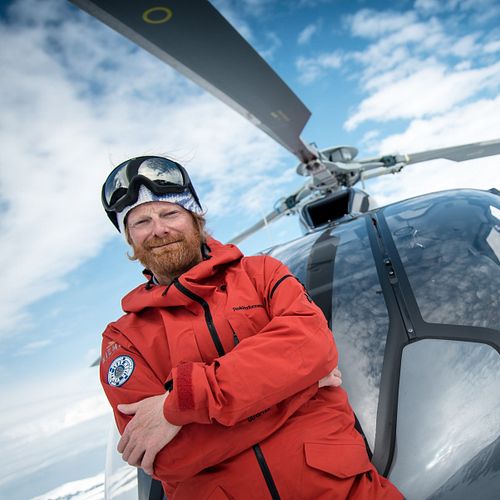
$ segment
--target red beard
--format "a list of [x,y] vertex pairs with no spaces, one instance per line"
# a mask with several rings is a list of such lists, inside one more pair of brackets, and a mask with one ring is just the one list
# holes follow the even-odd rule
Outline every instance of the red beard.
[[181,275],[202,260],[201,251],[201,240],[200,233],[197,228],[194,228],[192,233],[187,235],[180,233],[176,235],[163,238],[153,237],[146,241],[141,245],[133,245],[134,255],[131,257],[138,260],[158,278],[161,282],[163,277],[170,280]]

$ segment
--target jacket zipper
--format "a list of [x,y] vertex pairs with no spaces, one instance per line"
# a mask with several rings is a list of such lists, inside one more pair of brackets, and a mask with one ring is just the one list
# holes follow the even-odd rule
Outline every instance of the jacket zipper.
[[174,285],[180,292],[187,296],[201,305],[204,311],[205,319],[208,329],[217,351],[220,357],[225,354],[225,352],[222,343],[215,327],[208,303],[202,298],[195,294],[191,291],[182,285],[179,281],[175,280]]
[[[270,470],[268,466],[261,448],[259,444],[257,444],[252,447],[260,468],[265,480],[267,486],[273,500],[280,500],[280,496],[273,478]],[[233,341],[235,346],[240,342],[235,331],[230,323],[229,323],[231,330],[233,334]]]
[[255,454],[260,468],[266,482],[266,484],[273,500],[280,500],[280,496],[276,486],[269,468],[266,461],[261,448],[259,444],[255,444],[253,448]]
[[[209,305],[206,301],[182,285],[178,280],[174,280],[173,284],[179,291],[201,305],[204,311],[205,319],[209,332],[219,355],[220,356],[224,355],[225,351],[214,324]],[[270,493],[273,500],[280,500],[280,497],[269,468],[259,444],[257,444],[252,447]],[[238,344],[239,340],[232,326],[230,325],[233,335],[234,346]]]

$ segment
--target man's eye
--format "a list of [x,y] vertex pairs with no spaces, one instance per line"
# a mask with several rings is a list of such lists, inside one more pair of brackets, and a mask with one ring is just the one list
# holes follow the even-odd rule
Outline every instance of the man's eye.
[[133,227],[137,227],[143,225],[148,221],[145,220],[139,220],[133,223]]

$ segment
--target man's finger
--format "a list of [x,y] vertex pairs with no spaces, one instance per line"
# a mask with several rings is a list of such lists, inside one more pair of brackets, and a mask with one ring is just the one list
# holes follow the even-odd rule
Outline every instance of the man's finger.
[[133,403],[129,404],[120,404],[116,407],[121,413],[129,415],[133,415],[137,412],[138,403]]
[[126,428],[121,438],[118,443],[117,448],[118,453],[123,453],[130,439],[130,435]]
[[147,474],[152,475],[153,473],[153,466],[155,458],[159,450],[154,449],[150,447],[150,448],[146,449],[146,451],[142,459],[141,465],[140,466]]
[[136,437],[137,436],[131,435],[127,441],[121,446],[121,452],[119,449],[119,452],[123,454],[122,455],[123,460],[127,461],[128,458],[132,451],[139,445],[139,443]]
[[127,462],[128,462],[128,458],[130,455],[133,449],[132,446],[130,446],[126,448],[123,450],[122,456],[122,459]]
[[143,456],[145,452],[144,447],[142,446],[136,446],[128,455],[126,459],[125,457],[125,453],[123,456],[124,460],[128,462],[131,466],[139,467],[142,461]]

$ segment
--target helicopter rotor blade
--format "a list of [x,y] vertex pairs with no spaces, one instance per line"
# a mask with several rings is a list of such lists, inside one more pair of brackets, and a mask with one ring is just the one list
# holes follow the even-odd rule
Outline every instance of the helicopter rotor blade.
[[415,153],[408,155],[409,159],[407,164],[412,164],[442,158],[457,162],[460,162],[478,158],[496,155],[500,154],[500,140],[493,140],[491,141],[486,141],[438,149]]
[[[500,140],[493,140],[432,150],[406,155],[389,155],[378,158],[359,161],[354,167],[361,171],[361,180],[366,180],[388,174],[400,172],[407,165],[429,161],[435,159],[447,159],[451,161],[460,162],[483,157],[492,156],[500,154]],[[346,171],[349,167],[349,163],[342,166]]]
[[276,208],[262,219],[246,230],[236,236],[229,241],[229,243],[235,244],[239,243],[261,229],[282,216],[288,214],[295,213],[302,205],[303,200],[310,197],[311,194],[317,192],[317,188],[315,187],[313,182],[307,182],[295,192],[287,197],[283,198],[277,202]]
[[269,224],[282,216],[286,212],[281,212],[277,210],[274,210],[271,212],[262,219],[244,231],[227,242],[236,245]]
[[252,47],[207,0],[171,1],[168,8],[150,0],[137,0],[133,2],[125,2],[121,0],[70,0],[75,4],[167,63],[230,106],[306,163],[316,157],[314,151],[301,140],[300,135],[311,114],[309,110],[265,61]]
[[354,162],[350,168],[350,163],[345,163],[339,164],[340,168],[344,170],[361,170],[365,171],[375,168],[383,167],[390,168],[396,165],[408,165],[428,161],[435,159],[447,159],[451,161],[460,162],[500,154],[500,139],[486,141],[431,150],[409,154],[403,154],[385,155],[381,157],[366,159]]

